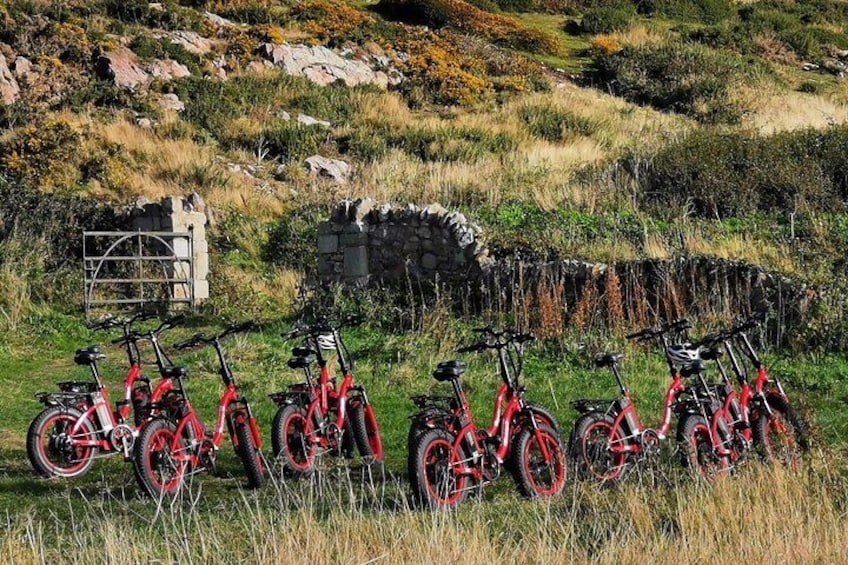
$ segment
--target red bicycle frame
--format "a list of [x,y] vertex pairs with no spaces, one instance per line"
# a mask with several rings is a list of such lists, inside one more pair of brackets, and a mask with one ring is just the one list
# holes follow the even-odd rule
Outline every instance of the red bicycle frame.
[[[643,449],[640,441],[631,442],[632,439],[640,438],[646,431],[640,420],[635,406],[631,400],[629,392],[626,388],[622,386],[622,397],[626,402],[617,401],[621,409],[617,412],[613,424],[613,433],[610,439],[610,450],[617,453],[638,453]],[[655,431],[659,440],[665,440],[670,432],[673,409],[677,402],[679,395],[685,391],[680,375],[675,373],[665,395],[663,409],[663,415],[661,425]],[[624,437],[619,437],[619,430],[630,429],[631,435]],[[618,371],[616,366],[613,371]],[[626,421],[627,427],[623,426]]]
[[[476,428],[467,398],[458,376],[451,381],[459,404],[457,412],[459,429],[455,435],[452,450],[452,470],[457,475],[469,475],[475,480],[483,480],[483,466],[475,465],[486,451],[480,440],[497,439],[498,443],[494,453],[498,465],[503,465],[507,459],[512,448],[513,431],[511,423],[516,415],[525,409],[523,390],[510,374],[504,350],[511,342],[501,343],[499,334],[491,334],[499,339],[496,343],[486,347],[496,349],[498,353],[499,367],[503,381],[495,397],[491,424],[489,428]],[[545,464],[550,464],[552,457],[534,416],[531,410],[531,423]],[[466,445],[470,450],[470,458],[462,457]],[[462,349],[469,350],[480,349],[480,345]]]

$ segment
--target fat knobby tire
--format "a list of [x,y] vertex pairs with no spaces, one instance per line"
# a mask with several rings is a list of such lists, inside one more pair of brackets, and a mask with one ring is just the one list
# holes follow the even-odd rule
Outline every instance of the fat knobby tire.
[[[533,461],[543,456],[537,440],[537,431],[531,428],[525,428],[517,435],[513,449],[513,460],[511,470],[520,494],[527,498],[545,498],[555,496],[561,493],[565,483],[567,466],[561,440],[555,430],[545,425],[540,425],[537,429],[543,443],[544,441],[552,461],[543,465],[551,473],[549,485],[547,479],[537,475],[536,470],[540,468]],[[536,457],[532,457],[532,451],[534,447],[540,451]]]
[[296,460],[290,449],[288,434],[290,425],[295,418],[302,420],[303,426],[309,426],[306,409],[296,404],[289,404],[279,408],[274,418],[272,426],[272,446],[275,457],[282,462],[284,474],[289,477],[298,478],[310,475],[314,470],[315,461],[314,456],[314,446],[307,445],[303,463]]
[[[90,468],[97,453],[97,448],[88,448],[85,460],[71,471],[65,471],[50,462],[47,454],[43,452],[42,437],[48,425],[60,415],[66,415],[68,422],[77,422],[83,413],[75,408],[56,406],[50,406],[42,411],[32,422],[28,430],[26,441],[27,455],[34,470],[43,477],[59,477],[69,479],[84,475]],[[88,421],[84,424],[86,437],[95,437],[95,431],[92,422]]]
[[255,445],[253,435],[247,421],[235,422],[235,433],[239,447],[236,451],[244,466],[248,481],[248,485],[252,488],[259,488],[264,485],[265,479],[264,466],[261,458],[261,454]]

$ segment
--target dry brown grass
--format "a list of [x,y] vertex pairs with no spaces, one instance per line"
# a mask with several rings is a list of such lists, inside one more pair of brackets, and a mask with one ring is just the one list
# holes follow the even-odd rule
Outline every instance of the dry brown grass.
[[563,498],[544,503],[525,502],[498,496],[487,502],[469,503],[456,514],[410,511],[403,497],[393,501],[344,482],[325,485],[322,491],[283,488],[264,496],[244,495],[242,500],[214,511],[199,511],[187,502],[165,508],[151,523],[110,507],[74,515],[70,522],[26,512],[8,519],[0,544],[6,563],[33,563],[58,560],[69,563],[95,563],[108,554],[110,563],[166,562],[361,563],[588,563],[841,563],[847,558],[848,534],[841,507],[844,488],[828,469],[798,475],[752,467],[712,488],[690,483],[652,488],[631,483],[617,489],[600,489],[587,485],[572,486]]
[[719,239],[707,238],[697,229],[684,230],[683,239],[684,250],[688,253],[696,255],[706,255],[726,259],[733,259],[742,260],[768,268],[774,269],[787,274],[793,273],[796,269],[791,252],[779,244],[757,240],[741,235],[733,235]]
[[[119,148],[126,161],[124,172],[126,182],[123,190],[117,196],[125,199],[140,196],[155,199],[174,194],[185,194],[197,190],[214,209],[232,209],[257,215],[261,217],[280,212],[283,207],[273,191],[263,190],[261,182],[246,176],[229,172],[215,147],[200,145],[187,138],[170,139],[157,134],[155,130],[142,129],[128,119],[119,118],[108,123],[99,123],[87,118],[78,116],[81,126],[89,129],[95,134],[94,143],[111,145]],[[111,195],[94,186],[91,191],[95,194]],[[174,116],[164,118],[174,120]]]
[[[614,97],[565,82],[550,92],[520,96],[498,109],[450,112],[446,117],[412,112],[398,95],[393,93],[358,95],[357,104],[366,121],[395,128],[413,126],[428,128],[462,127],[473,128],[494,134],[506,133],[517,142],[517,150],[507,155],[484,158],[474,163],[458,162],[424,162],[394,150],[375,163],[362,167],[349,193],[355,196],[369,195],[384,201],[438,201],[444,204],[496,204],[506,199],[532,200],[543,208],[550,209],[566,202],[591,208],[596,195],[571,183],[571,175],[576,169],[612,156],[624,148],[634,146],[647,147],[659,145],[693,126],[688,119],[636,106]],[[522,106],[549,104],[593,121],[598,126],[592,135],[558,143],[537,139],[530,135],[518,116]]]
[[764,92],[760,90],[746,94],[752,102],[753,110],[752,114],[744,124],[766,134],[809,127],[822,128],[835,124],[843,124],[848,122],[848,103],[825,96],[789,91],[781,91],[777,90]]

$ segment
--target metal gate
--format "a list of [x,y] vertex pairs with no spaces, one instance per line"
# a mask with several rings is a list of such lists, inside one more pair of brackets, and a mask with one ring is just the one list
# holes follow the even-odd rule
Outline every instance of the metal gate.
[[139,231],[83,231],[84,291],[84,304],[86,319],[90,320],[92,313],[104,313],[114,309],[143,308],[169,309],[174,305],[192,309],[195,305],[194,250],[193,232],[190,226],[189,232]]

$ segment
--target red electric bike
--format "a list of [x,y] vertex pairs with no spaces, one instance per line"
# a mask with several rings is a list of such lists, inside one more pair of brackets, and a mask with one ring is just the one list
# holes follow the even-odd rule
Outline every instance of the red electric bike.
[[[733,462],[741,459],[753,448],[757,448],[764,461],[776,461],[796,470],[800,465],[801,454],[810,447],[804,422],[791,406],[780,380],[769,376],[762,362],[748,339],[747,332],[761,324],[763,320],[762,315],[757,315],[736,326],[705,337],[700,343],[702,358],[715,361],[723,382],[715,387],[720,402],[710,416],[711,433],[709,438],[685,438],[696,449],[706,453],[712,447],[713,458],[727,456]],[[739,361],[734,348],[739,341],[742,345],[744,353],[757,370],[757,377],[751,387],[746,369]],[[738,394],[720,358],[726,352],[739,387]],[[706,445],[708,439],[711,445]]]
[[[297,327],[282,336],[287,339],[304,338],[303,345],[294,347],[288,365],[291,369],[303,369],[306,382],[290,385],[285,391],[271,394],[270,398],[279,406],[272,424],[272,442],[274,454],[282,462],[284,474],[293,477],[302,477],[313,473],[318,455],[326,453],[349,458],[353,455],[354,444],[364,462],[370,469],[382,472],[384,456],[380,431],[373,408],[363,386],[355,384],[351,373],[353,361],[342,339],[340,329],[360,324],[359,318],[350,316],[339,322],[325,320],[307,327]],[[331,376],[325,351],[335,351],[340,371],[344,375],[337,389],[336,379]],[[313,378],[312,365],[317,361],[320,371],[317,382]]]
[[[622,395],[613,399],[582,399],[572,402],[572,406],[581,414],[573,426],[570,443],[570,452],[579,473],[584,477],[604,482],[621,480],[627,470],[659,452],[661,443],[667,439],[671,428],[673,415],[684,413],[689,406],[687,397],[691,391],[684,383],[684,378],[693,376],[692,366],[677,359],[680,350],[669,345],[668,334],[683,335],[691,326],[687,320],[678,320],[658,328],[648,328],[626,337],[637,342],[655,342],[664,350],[671,380],[665,395],[662,420],[659,429],[646,428],[642,423],[621,376],[619,365],[624,355],[620,353],[612,353],[595,358],[595,366],[610,368]],[[677,364],[685,365],[682,371],[678,371]]]
[[[75,355],[75,363],[90,367],[94,382],[67,381],[58,383],[60,392],[40,392],[34,396],[47,407],[31,422],[27,436],[27,453],[33,467],[41,476],[50,477],[75,478],[85,474],[97,458],[121,454],[129,461],[134,442],[140,430],[152,415],[151,406],[167,395],[173,388],[173,381],[166,376],[152,389],[149,380],[141,374],[138,341],[149,338],[157,349],[157,337],[164,331],[174,327],[182,321],[182,316],[171,318],[147,334],[140,334],[132,329],[132,324],[156,317],[148,313],[140,313],[128,319],[109,318],[89,326],[93,330],[107,330],[120,327],[124,336],[111,342],[126,347],[130,368],[125,378],[123,399],[116,402],[115,410],[111,407],[106,386],[101,377],[97,363],[106,357],[96,345],[78,350]],[[133,412],[133,422],[128,422],[131,407]],[[158,354],[160,372],[163,366]]]
[[525,388],[519,382],[522,369],[521,345],[535,338],[512,330],[497,331],[489,327],[477,331],[483,334],[481,341],[471,346],[460,348],[459,352],[476,352],[494,349],[497,353],[500,375],[503,381],[495,398],[492,425],[488,428],[479,428],[475,425],[461,379],[466,364],[457,360],[440,363],[433,375],[438,382],[451,382],[454,394],[446,406],[439,401],[428,409],[426,405],[413,421],[421,424],[421,430],[409,436],[413,444],[409,454],[408,470],[414,497],[431,508],[451,508],[461,503],[471,491],[492,483],[506,466],[511,472],[520,493],[529,498],[553,497],[563,491],[566,475],[565,457],[558,432],[547,423],[548,418],[534,410],[524,399]]
[[235,450],[245,469],[250,487],[255,488],[262,486],[266,477],[261,452],[261,439],[257,424],[247,400],[239,392],[221,344],[223,337],[253,329],[255,324],[248,322],[228,327],[223,333],[208,338],[201,334],[196,334],[186,341],[173,347],[179,351],[212,344],[216,351],[220,367],[219,372],[225,388],[218,405],[217,420],[214,432],[207,431],[191,404],[184,383],[188,371],[182,367],[168,367],[165,373],[178,380],[179,386],[165,407],[176,417],[159,417],[151,421],[141,432],[134,451],[133,461],[136,478],[143,491],[154,498],[176,494],[189,476],[208,471],[215,473],[218,450],[223,440],[225,424]]

